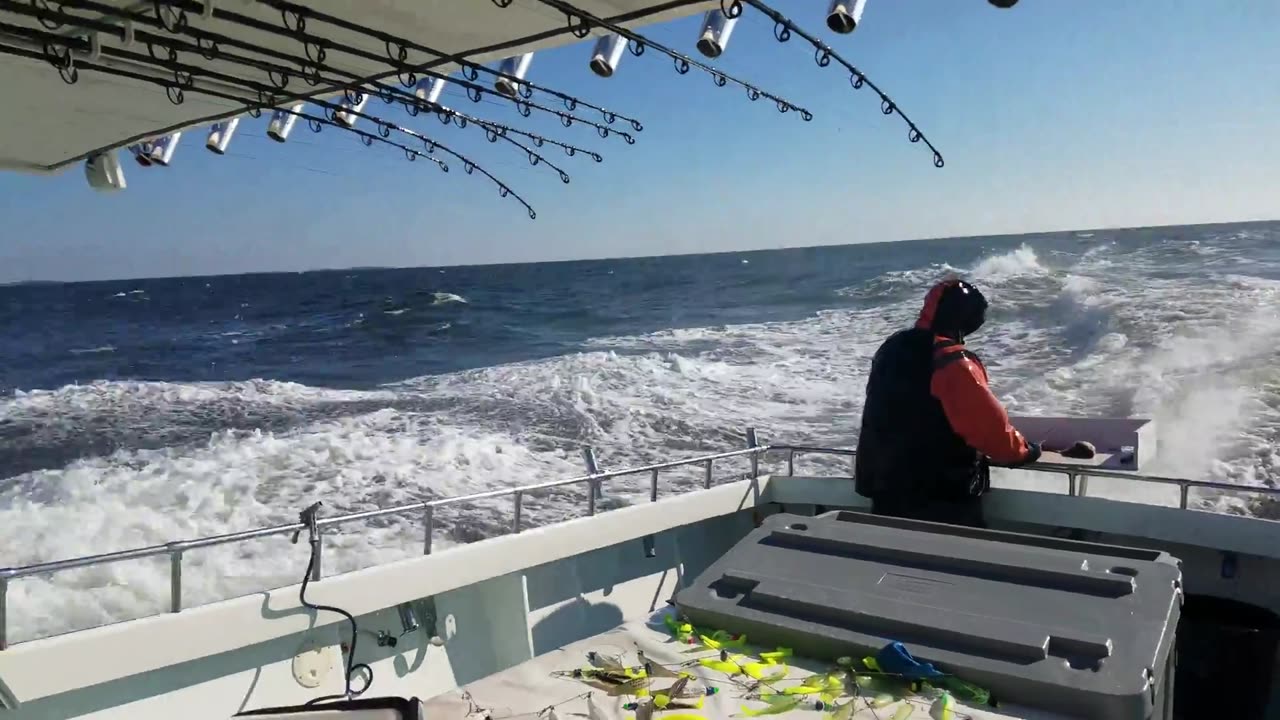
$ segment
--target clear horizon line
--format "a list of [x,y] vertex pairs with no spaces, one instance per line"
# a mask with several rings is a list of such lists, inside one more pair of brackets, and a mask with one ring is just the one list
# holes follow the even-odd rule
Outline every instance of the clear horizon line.
[[133,276],[85,280],[31,279],[0,282],[0,288],[31,284],[68,284],[229,277],[250,275],[293,274],[371,270],[450,269],[481,267],[499,267],[517,265],[533,265],[632,260],[668,257],[690,257],[772,252],[821,248],[953,240],[998,239],[1042,235],[1104,231],[1146,230],[1174,227],[1200,227],[1216,225],[1241,225],[1280,222],[1280,218],[1176,223],[1132,226],[1128,225],[1036,230],[1028,232],[924,237],[845,243],[823,243],[807,245],[783,245],[767,248],[655,254],[594,256],[513,262],[496,261],[439,265],[377,265],[249,271],[226,273],[159,276]]

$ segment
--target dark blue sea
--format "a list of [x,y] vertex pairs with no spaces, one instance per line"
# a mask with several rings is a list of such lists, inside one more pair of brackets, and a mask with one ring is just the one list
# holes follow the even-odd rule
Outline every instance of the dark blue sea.
[[[1157,419],[1161,453],[1154,471],[1265,485],[1280,481],[1280,363],[1280,222],[954,239],[709,255],[476,267],[364,269],[0,287],[0,565],[11,566],[286,522],[314,499],[330,514],[581,474],[580,448],[591,445],[606,468],[739,447],[749,425],[774,442],[853,445],[870,357],[884,336],[912,322],[927,286],[953,272],[979,285],[994,305],[987,326],[970,340],[991,370],[995,389],[1013,414],[1140,415]],[[146,613],[166,597],[168,577],[161,564],[125,563],[98,570],[14,583],[8,602],[19,638]],[[189,604],[290,581],[300,573],[298,553],[264,542],[186,557]],[[410,517],[337,533],[327,542],[326,570],[338,571],[420,552],[420,525]],[[488,501],[440,517],[440,543],[463,542],[501,531],[509,522],[509,501]],[[582,493],[575,489],[528,500],[524,522],[538,525],[582,512]],[[664,493],[697,484],[697,471],[665,479]],[[623,483],[609,491],[621,497],[648,490]],[[1223,511],[1248,511],[1228,498],[1216,498]]]

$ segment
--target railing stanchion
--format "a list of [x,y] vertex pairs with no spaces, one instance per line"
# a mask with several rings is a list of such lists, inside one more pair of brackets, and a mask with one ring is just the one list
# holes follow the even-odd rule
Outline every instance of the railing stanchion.
[[521,530],[522,508],[523,502],[523,491],[516,491],[513,496],[514,500],[514,513],[512,527],[513,533],[519,533]]
[[794,450],[788,450],[788,455],[787,466],[788,470],[787,474],[789,477],[793,477],[795,473],[795,458],[796,454]]
[[1190,486],[1185,483],[1180,483],[1180,509],[1188,509],[1189,494]]
[[598,465],[594,450],[590,445],[582,448],[581,454],[588,473],[588,516],[594,516],[597,511],[597,500],[602,498],[601,478],[597,477],[602,474]]
[[424,533],[423,555],[430,555],[432,551],[434,528],[434,505],[428,503],[423,507]]
[[[754,452],[750,454],[751,478],[755,479],[759,477],[759,452]],[[746,429],[746,439],[748,448],[755,448],[759,447],[757,435],[755,428],[750,427]]]
[[8,577],[0,577],[0,651],[7,649],[7,594],[9,583]]
[[709,490],[712,486],[713,480],[713,461],[707,460],[704,466],[704,488]]
[[1070,496],[1074,497],[1077,493],[1077,475],[1073,472],[1067,474],[1068,480],[1068,491]]
[[651,472],[650,495],[651,502],[657,502],[658,497],[659,471],[655,469]]
[[183,550],[173,550],[170,555],[170,612],[175,613],[180,612],[182,608],[182,564]]

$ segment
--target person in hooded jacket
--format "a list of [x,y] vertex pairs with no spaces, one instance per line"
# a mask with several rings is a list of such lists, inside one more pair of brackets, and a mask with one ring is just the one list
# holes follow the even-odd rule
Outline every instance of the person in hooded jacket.
[[981,360],[965,347],[965,338],[983,326],[988,303],[975,286],[954,278],[937,284],[929,291],[915,326],[895,333],[884,342],[874,356],[868,381],[857,449],[855,474],[856,492],[872,500],[872,513],[985,528],[980,496],[989,488],[989,464],[1014,468],[1038,460],[1041,446],[1027,441],[1011,424],[1004,408],[988,388],[988,375]]

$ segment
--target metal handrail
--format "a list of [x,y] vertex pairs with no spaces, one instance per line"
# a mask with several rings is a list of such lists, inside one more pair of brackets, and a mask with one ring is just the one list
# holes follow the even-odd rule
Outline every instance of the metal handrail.
[[[650,501],[658,500],[659,475],[662,470],[699,465],[704,467],[703,488],[713,486],[713,466],[716,461],[748,456],[751,463],[749,478],[759,477],[759,460],[771,452],[787,452],[787,476],[794,476],[796,455],[808,454],[854,457],[857,451],[851,449],[795,445],[759,445],[754,429],[747,428],[747,448],[611,471],[599,471],[591,448],[584,448],[583,454],[588,470],[586,475],[516,487],[499,489],[323,518],[315,523],[321,529],[357,521],[413,512],[423,512],[423,554],[431,554],[435,508],[501,497],[512,497],[514,502],[513,533],[522,531],[523,501],[526,494],[565,486],[585,484],[589,485],[587,515],[595,515],[602,482],[610,479],[648,473],[650,477]],[[170,612],[182,611],[182,558],[186,551],[299,532],[307,528],[299,522],[95,555],[0,569],[0,650],[7,648],[7,622],[6,601],[9,582],[15,579],[131,560],[167,555],[170,559]],[[1182,510],[1187,508],[1189,491],[1192,487],[1234,492],[1252,492],[1275,496],[1280,495],[1280,488],[1253,486],[1146,475],[1063,464],[1038,463],[1019,469],[1068,475],[1070,496],[1077,496],[1078,479],[1092,477],[1115,478],[1174,485],[1180,488]],[[322,543],[311,575],[314,582],[321,579]]]
[[[598,471],[592,448],[584,448],[583,455],[589,469],[586,475],[510,488],[505,488],[317,519],[316,526],[321,529],[357,521],[412,512],[423,512],[424,533],[423,552],[431,555],[435,508],[501,497],[512,497],[514,501],[513,533],[522,531],[523,501],[525,494],[571,485],[588,484],[588,515],[596,514],[596,501],[601,495],[601,484],[607,480],[646,473],[650,474],[650,500],[658,499],[659,472],[673,468],[702,465],[704,469],[704,489],[713,485],[713,466],[716,461],[749,456],[751,463],[750,478],[758,477],[758,459],[770,449],[758,444],[754,428],[747,431],[747,448],[610,471]],[[166,555],[170,558],[170,612],[180,612],[182,608],[182,556],[187,551],[273,536],[290,534],[305,530],[307,526],[299,522],[184,541],[177,541],[163,544],[10,568],[0,568],[0,651],[7,648],[7,593],[10,580],[120,562]],[[322,543],[313,567],[312,582],[321,580]]]
[[[1021,471],[1054,473],[1068,476],[1068,494],[1072,496],[1083,495],[1083,489],[1078,487],[1078,480],[1090,478],[1109,478],[1178,486],[1180,490],[1180,509],[1188,509],[1189,492],[1191,488],[1211,489],[1239,493],[1245,492],[1280,497],[1280,487],[1246,485],[1163,476],[1139,474],[1133,471],[1120,471],[1063,463],[1034,463],[1016,469]],[[790,445],[772,445],[767,449],[772,452],[788,452],[788,476],[794,476],[794,458],[800,454],[814,454],[848,456],[856,456],[856,451],[851,449],[830,448]]]

